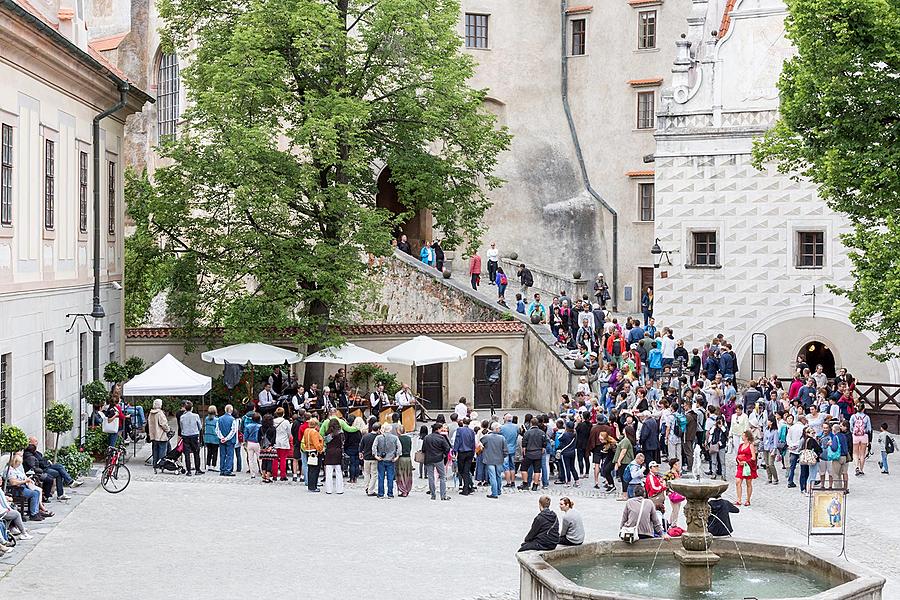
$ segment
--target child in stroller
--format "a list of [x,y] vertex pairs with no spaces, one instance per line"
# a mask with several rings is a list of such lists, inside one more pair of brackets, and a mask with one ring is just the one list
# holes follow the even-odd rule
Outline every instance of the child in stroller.
[[184,450],[184,444],[183,440],[179,438],[178,442],[175,447],[170,449],[165,456],[160,462],[158,468],[165,472],[180,474],[184,474],[186,471],[181,462]]

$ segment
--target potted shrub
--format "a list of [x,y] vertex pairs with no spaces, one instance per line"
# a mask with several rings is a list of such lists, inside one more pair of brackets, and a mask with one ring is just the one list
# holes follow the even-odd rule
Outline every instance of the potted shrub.
[[46,426],[48,430],[56,434],[54,449],[58,448],[59,434],[70,431],[74,425],[73,412],[70,406],[63,404],[54,402],[47,410],[46,415]]
[[[25,449],[28,444],[28,439],[25,433],[18,427],[9,425],[0,430],[0,452],[9,453],[10,459],[14,453]],[[6,479],[4,479],[4,492],[6,488]]]
[[82,391],[82,394],[86,401],[92,406],[95,404],[103,405],[108,398],[109,394],[107,387],[102,381],[96,380],[85,385]]
[[111,362],[105,366],[103,376],[104,380],[110,383],[119,383],[129,380],[129,375],[128,370],[125,366],[115,362]]

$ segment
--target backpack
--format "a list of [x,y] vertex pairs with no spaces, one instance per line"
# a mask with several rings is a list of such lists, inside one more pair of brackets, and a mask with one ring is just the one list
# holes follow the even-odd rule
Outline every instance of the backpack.
[[612,349],[612,354],[617,356],[622,354],[622,349],[621,338],[617,338],[613,340]]
[[622,478],[624,483],[627,485],[631,483],[632,477],[631,469],[632,463],[628,464]]
[[890,454],[894,452],[895,448],[894,440],[891,435],[886,435],[885,440],[885,453]]
[[506,275],[504,274],[500,274],[500,284],[503,285],[508,285],[508,279]]
[[686,430],[687,424],[687,418],[684,413],[679,411],[675,415],[675,428],[676,434],[680,436],[683,435]]
[[854,436],[865,436],[866,434],[865,422],[863,416],[857,416],[857,418],[855,419],[852,432]]

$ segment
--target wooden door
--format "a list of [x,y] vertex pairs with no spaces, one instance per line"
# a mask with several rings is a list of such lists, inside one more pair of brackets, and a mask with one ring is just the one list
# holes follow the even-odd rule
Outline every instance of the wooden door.
[[502,357],[498,355],[486,355],[484,356],[475,356],[474,365],[474,408],[479,409],[489,409],[492,405],[496,409],[500,408],[502,401],[502,376],[493,384],[487,380],[485,369],[490,363],[493,366],[499,365],[501,375],[502,373]]
[[647,289],[648,287],[653,288],[654,286],[654,269],[651,267],[640,267],[640,274],[641,288],[637,298],[641,298],[643,294]]

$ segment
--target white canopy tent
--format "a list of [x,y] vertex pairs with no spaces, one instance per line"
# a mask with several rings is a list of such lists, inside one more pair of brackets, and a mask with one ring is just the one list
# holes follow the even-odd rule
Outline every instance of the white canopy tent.
[[307,357],[304,361],[308,363],[323,363],[347,365],[365,363],[386,363],[390,362],[384,355],[374,352],[351,343],[346,343],[341,346],[326,348]]
[[142,373],[134,377],[123,386],[123,395],[128,396],[202,396],[209,392],[212,386],[212,381],[211,377],[194,372],[170,354],[166,356]]
[[467,351],[429,337],[420,335],[385,352],[384,356],[391,362],[411,366],[410,388],[417,397],[416,374],[416,367],[440,363],[456,362],[464,360],[468,357]]
[[298,352],[262,343],[243,343],[201,353],[202,360],[216,364],[223,364],[227,363],[243,365],[249,363],[256,366],[267,365],[281,365],[285,363],[294,364],[300,362],[304,356]]

